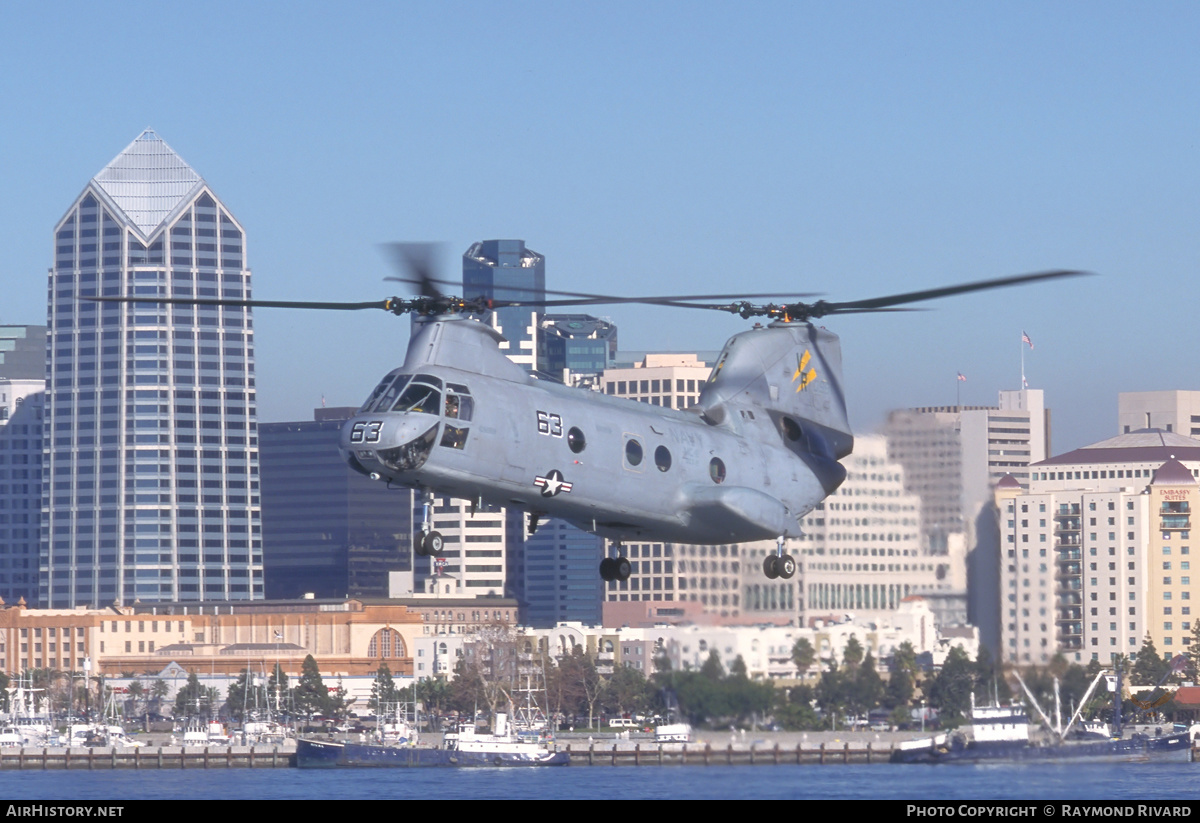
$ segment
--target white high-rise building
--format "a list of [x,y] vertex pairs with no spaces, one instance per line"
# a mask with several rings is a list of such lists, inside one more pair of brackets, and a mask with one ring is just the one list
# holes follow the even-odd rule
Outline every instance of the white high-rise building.
[[1200,600],[1200,576],[1191,584],[1190,514],[1200,502],[1200,441],[1162,429],[1134,431],[1034,464],[1027,491],[1012,479],[1001,482],[996,493],[1002,556],[1000,571],[1002,659],[1021,664],[1045,664],[1059,651],[1077,663],[1095,660],[1107,665],[1116,653],[1135,657],[1148,634],[1160,652],[1184,652],[1191,641],[1193,594]]
[[[902,467],[888,458],[886,440],[880,436],[856,437],[853,453],[843,461],[848,473],[845,482],[801,522],[802,535],[797,556],[804,593],[802,616],[806,625],[813,619],[849,613],[862,620],[882,620],[895,612],[904,598],[914,594],[957,595],[961,601],[965,592],[965,559],[960,551],[957,555],[931,555],[921,540],[921,512],[919,496],[905,491]],[[940,617],[943,622],[965,622],[960,614],[959,619]]]
[[183,600],[248,600],[263,597],[253,330],[250,309],[150,303],[102,303],[80,299],[91,296],[249,298],[251,290],[244,229],[199,175],[153,131],[144,131],[89,182],[54,229],[54,263],[49,272],[46,413],[40,582],[43,604],[50,607]]
[[1127,434],[1142,429],[1158,428],[1168,432],[1194,437],[1200,437],[1200,391],[1166,390],[1167,391],[1121,392],[1118,396],[1118,432]]
[[1000,391],[997,407],[946,406],[893,410],[882,432],[887,436],[889,458],[904,466],[907,490],[920,496],[923,509],[923,534],[932,551],[942,550],[948,534],[966,533],[971,547],[974,521],[982,506],[991,501],[991,492],[998,480],[1008,474],[1027,487],[1030,464],[1048,457],[1050,426],[1042,390]]

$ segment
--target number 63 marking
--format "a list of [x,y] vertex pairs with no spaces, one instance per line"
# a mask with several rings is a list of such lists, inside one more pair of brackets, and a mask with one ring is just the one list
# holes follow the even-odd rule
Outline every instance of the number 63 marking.
[[558,437],[562,437],[563,433],[562,427],[562,423],[560,415],[539,410],[537,412],[537,428],[539,433],[549,436]]
[[374,443],[379,442],[382,425],[382,421],[372,421],[370,422],[357,422],[352,426],[350,438],[350,443]]

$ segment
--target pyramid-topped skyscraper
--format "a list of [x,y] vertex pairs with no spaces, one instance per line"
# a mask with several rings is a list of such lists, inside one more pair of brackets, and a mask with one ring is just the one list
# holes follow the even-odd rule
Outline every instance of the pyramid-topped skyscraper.
[[[55,227],[54,264],[49,273],[47,381],[40,600],[47,607],[143,602],[248,600],[263,596],[252,316],[249,309],[145,303],[98,303],[80,299],[89,296],[250,297],[244,229],[201,177],[154,132],[147,129],[91,180]],[[64,665],[70,661],[30,659],[30,667]],[[145,638],[162,646],[182,638]]]

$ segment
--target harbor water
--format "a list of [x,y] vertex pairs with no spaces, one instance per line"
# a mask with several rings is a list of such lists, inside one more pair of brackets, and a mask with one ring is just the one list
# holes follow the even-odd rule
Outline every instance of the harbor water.
[[783,799],[1014,800],[1139,800],[1195,799],[1199,766],[1186,763],[1061,764],[1057,765],[845,765],[614,767],[539,769],[242,769],[66,772],[34,771],[0,773],[0,796],[8,800],[57,800],[106,801],[112,800],[359,799]]

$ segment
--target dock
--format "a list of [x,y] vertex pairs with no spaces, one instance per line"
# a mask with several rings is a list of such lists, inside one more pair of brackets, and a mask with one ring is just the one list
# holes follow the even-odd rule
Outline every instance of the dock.
[[39,747],[0,748],[0,771],[23,770],[182,769],[243,768],[287,768],[295,765],[294,746],[224,746],[91,748]]

